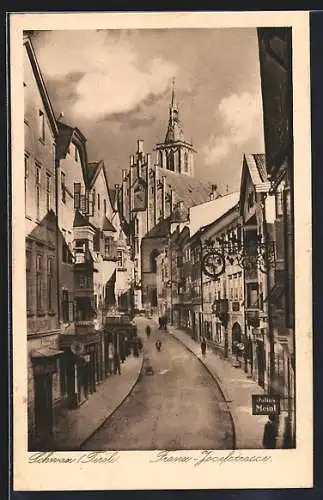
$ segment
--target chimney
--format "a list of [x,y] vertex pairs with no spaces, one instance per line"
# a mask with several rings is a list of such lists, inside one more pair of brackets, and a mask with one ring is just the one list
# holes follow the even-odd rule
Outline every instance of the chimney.
[[139,139],[138,141],[137,139],[137,153],[144,153],[144,147],[143,149],[144,141]]
[[127,176],[127,171],[128,170],[124,169],[122,171],[122,180],[125,181]]
[[151,164],[151,154],[149,153],[147,153],[146,157],[146,161],[148,169],[150,168]]
[[134,155],[130,155],[130,166],[133,166],[134,164]]

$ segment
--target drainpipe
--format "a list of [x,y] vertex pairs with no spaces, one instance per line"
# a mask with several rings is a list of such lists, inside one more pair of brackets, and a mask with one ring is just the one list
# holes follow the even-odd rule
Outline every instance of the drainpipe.
[[59,239],[60,234],[59,223],[59,200],[60,196],[59,185],[59,168],[60,164],[59,160],[55,155],[55,201],[56,223],[56,269],[57,291],[57,312],[59,325],[61,321],[61,303],[60,298],[61,294],[60,289],[60,263],[61,261],[60,256],[60,247],[59,243],[60,237]]
[[[266,253],[266,262],[265,262],[267,273],[267,299],[268,321],[268,334],[270,344],[269,361],[269,373],[268,390],[269,394],[273,394],[273,383],[275,375],[275,361],[274,354],[275,356],[274,346],[274,342],[273,327],[270,308],[270,301],[269,297],[271,285],[270,280],[270,270],[268,261]],[[263,202],[263,220],[264,242],[266,246],[269,242],[268,225],[267,227],[266,210],[265,202],[268,195],[264,195]]]
[[203,279],[202,260],[202,242],[200,238],[199,237],[200,255],[200,286],[201,310],[201,314],[200,335],[201,333],[203,339],[204,335],[204,326],[203,322],[204,314],[204,303],[203,284]]

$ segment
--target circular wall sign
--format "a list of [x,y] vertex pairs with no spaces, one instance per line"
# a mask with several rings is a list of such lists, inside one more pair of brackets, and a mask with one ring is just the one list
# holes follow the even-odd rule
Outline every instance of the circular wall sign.
[[75,355],[81,355],[84,351],[84,345],[82,343],[75,341],[74,340],[71,344],[70,348],[72,353]]
[[225,263],[224,259],[222,255],[219,251],[215,250],[211,250],[203,256],[202,261],[202,268],[204,273],[209,277],[215,279],[222,274],[225,270]]

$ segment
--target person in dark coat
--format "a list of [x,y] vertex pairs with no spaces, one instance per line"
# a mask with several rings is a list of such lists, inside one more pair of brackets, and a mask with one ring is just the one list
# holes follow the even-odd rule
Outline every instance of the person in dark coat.
[[206,350],[206,342],[204,336],[201,342],[201,351],[203,356],[205,356]]
[[118,352],[115,352],[114,355],[114,372],[116,375],[117,371],[120,376],[121,374],[120,361],[120,357]]
[[146,330],[146,334],[148,339],[149,338],[151,333],[151,329],[149,325],[147,325]]
[[160,317],[158,318],[159,326],[159,330],[163,329],[162,328],[162,318]]
[[275,420],[275,416],[270,414],[268,420],[264,428],[263,443],[263,447],[267,449],[275,449],[276,447],[277,431],[277,426]]

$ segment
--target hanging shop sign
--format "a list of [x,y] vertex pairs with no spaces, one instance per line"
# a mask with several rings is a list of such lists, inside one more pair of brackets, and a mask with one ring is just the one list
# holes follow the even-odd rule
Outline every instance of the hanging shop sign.
[[225,262],[221,253],[214,249],[212,249],[203,256],[202,261],[202,266],[204,274],[213,279],[215,279],[219,276],[224,273],[225,269]]
[[84,344],[80,342],[76,341],[73,341],[70,346],[71,352],[75,355],[80,355],[84,353]]
[[263,394],[265,395],[252,395],[252,415],[280,415],[280,396],[276,395],[269,395]]

